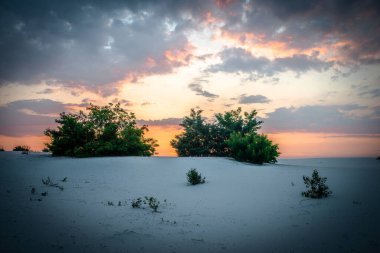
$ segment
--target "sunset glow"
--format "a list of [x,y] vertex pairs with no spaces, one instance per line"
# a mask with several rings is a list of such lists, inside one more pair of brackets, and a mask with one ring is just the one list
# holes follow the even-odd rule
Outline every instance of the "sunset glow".
[[281,157],[325,157],[378,156],[380,152],[380,17],[378,4],[373,1],[346,3],[342,1],[318,1],[314,3],[298,1],[209,1],[176,1],[120,1],[112,1],[102,4],[91,1],[74,1],[63,5],[53,2],[20,3],[23,7],[10,3],[0,3],[1,24],[0,49],[1,54],[0,79],[0,147],[10,150],[17,145],[29,145],[34,150],[41,150],[48,139],[42,135],[47,127],[57,127],[54,121],[62,111],[77,112],[84,109],[91,103],[99,105],[118,102],[127,110],[135,113],[139,124],[150,125],[146,136],[158,140],[157,156],[176,156],[169,141],[182,131],[179,124],[192,108],[200,108],[207,119],[212,121],[215,113],[241,108],[245,111],[257,110],[259,116],[264,122],[261,132],[266,133],[280,147]]

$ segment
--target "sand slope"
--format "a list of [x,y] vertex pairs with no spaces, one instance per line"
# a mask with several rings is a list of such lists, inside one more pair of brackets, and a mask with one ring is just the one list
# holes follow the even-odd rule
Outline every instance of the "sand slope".
[[[380,205],[379,201],[380,187],[380,161],[371,158],[355,159],[281,159],[277,165],[257,166],[241,163],[225,158],[122,157],[77,159],[67,158],[54,158],[44,154],[23,155],[17,152],[1,152],[0,157],[0,230],[0,252],[380,252]],[[322,200],[312,200],[302,197],[301,193],[305,188],[301,175],[310,175],[315,167],[321,175],[328,177],[327,183],[333,192],[332,197]],[[131,202],[134,198],[152,195],[162,201],[157,214],[150,209],[132,209]],[[207,184],[188,187],[185,174],[190,168],[195,168],[206,177]],[[49,177],[64,187],[63,191],[42,184],[41,179]],[[39,195],[47,190],[48,196]],[[65,176],[68,182],[60,182]],[[36,194],[30,194],[34,186]],[[115,206],[108,206],[109,200]]]

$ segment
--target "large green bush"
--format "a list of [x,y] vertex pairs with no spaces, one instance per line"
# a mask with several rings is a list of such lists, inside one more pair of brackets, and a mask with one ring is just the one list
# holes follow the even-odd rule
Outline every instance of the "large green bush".
[[149,156],[154,154],[157,145],[154,139],[144,137],[144,133],[148,130],[147,126],[138,127],[136,123],[136,118],[134,114],[126,111],[117,104],[110,104],[103,106],[90,105],[87,109],[90,113],[86,114],[81,111],[77,114],[69,113],[61,113],[60,118],[55,120],[59,125],[57,130],[53,129],[47,129],[44,134],[51,138],[51,142],[47,146],[54,156],[72,156],[79,157],[102,156],[130,155],[139,156]]
[[186,116],[180,125],[184,128],[184,132],[176,136],[171,142],[172,147],[174,148],[179,156],[216,156],[233,157],[238,160],[261,164],[264,163],[274,163],[279,155],[278,149],[278,145],[273,144],[266,136],[257,134],[257,130],[260,129],[262,122],[256,118],[257,113],[256,109],[249,113],[247,111],[242,115],[241,107],[236,110],[233,110],[222,113],[216,113],[214,122],[208,122],[201,116],[202,110],[195,111],[193,108],[191,111],[190,116]]
[[223,114],[219,113],[215,114],[215,122],[207,122],[205,118],[202,117],[202,110],[197,110],[191,109],[190,116],[186,116],[180,125],[184,128],[184,132],[176,136],[171,142],[172,147],[174,148],[179,156],[231,156],[231,151],[226,142],[233,132],[240,132],[244,134],[255,132],[259,129],[262,122],[256,119],[257,112],[254,110],[249,113],[245,112],[242,117],[241,107],[237,109],[225,112]]
[[251,133],[244,135],[241,133],[236,132],[231,134],[230,138],[226,142],[228,146],[231,150],[232,157],[239,161],[243,161],[248,162],[260,164],[267,163],[274,163],[278,161],[276,159],[279,155],[278,148],[278,144],[273,144],[271,140],[268,139],[266,135],[263,134]]

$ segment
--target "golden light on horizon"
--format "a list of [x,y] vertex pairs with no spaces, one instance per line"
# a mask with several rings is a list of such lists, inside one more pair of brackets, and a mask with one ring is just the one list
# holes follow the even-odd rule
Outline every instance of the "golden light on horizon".
[[171,147],[170,142],[174,137],[176,135],[183,131],[181,129],[179,126],[149,126],[149,131],[144,135],[147,137],[153,138],[157,140],[159,145],[160,146],[156,148],[157,156],[177,156],[175,150]]

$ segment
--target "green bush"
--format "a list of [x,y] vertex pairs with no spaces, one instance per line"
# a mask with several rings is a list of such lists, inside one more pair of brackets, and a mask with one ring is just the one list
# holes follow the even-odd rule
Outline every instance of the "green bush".
[[279,155],[278,149],[278,145],[273,143],[268,139],[266,135],[262,134],[250,133],[245,135],[236,132],[231,134],[230,138],[226,142],[231,151],[231,156],[237,160],[247,162],[259,164],[268,163],[273,163],[277,162],[277,158]]
[[197,110],[191,109],[190,116],[186,116],[180,125],[184,128],[184,132],[176,136],[171,142],[172,147],[174,148],[179,156],[217,156],[232,157],[238,160],[260,164],[265,163],[276,163],[276,159],[279,155],[278,149],[278,145],[273,144],[266,136],[257,134],[257,130],[260,129],[263,122],[257,119],[257,111],[245,112],[242,116],[242,111],[240,107],[236,110],[233,110],[222,113],[215,114],[215,120],[211,122],[207,122],[202,116],[202,110]]
[[149,156],[154,154],[157,146],[156,140],[144,137],[145,132],[148,131],[147,126],[138,127],[134,113],[128,112],[121,108],[119,103],[115,105],[111,103],[106,106],[99,106],[91,105],[86,109],[90,112],[86,114],[81,111],[77,114],[71,114],[61,113],[60,118],[55,121],[59,124],[58,130],[47,129],[44,134],[51,138],[51,143],[47,144],[47,148],[56,156],[72,156],[79,157],[102,156],[120,156],[124,155],[133,156]]
[[219,113],[215,114],[215,122],[207,122],[205,118],[202,115],[203,110],[197,110],[191,109],[190,116],[186,116],[180,125],[184,128],[184,132],[178,135],[171,141],[171,145],[176,151],[179,156],[231,156],[230,150],[226,143],[230,136],[234,132],[240,132],[244,134],[255,132],[259,129],[262,122],[256,119],[257,112],[254,109],[251,113],[245,112],[242,117],[241,107],[237,109],[225,112],[223,114]]
[[315,198],[321,198],[328,197],[332,192],[328,190],[329,188],[325,183],[327,179],[326,177],[320,177],[317,170],[314,170],[312,174],[312,178],[306,177],[308,176],[303,176],[303,179],[307,189],[310,189],[302,193],[302,195],[306,197]]
[[201,172],[200,174],[196,169],[192,168],[186,173],[187,179],[188,182],[192,185],[201,184],[205,183],[205,177],[202,178]]

